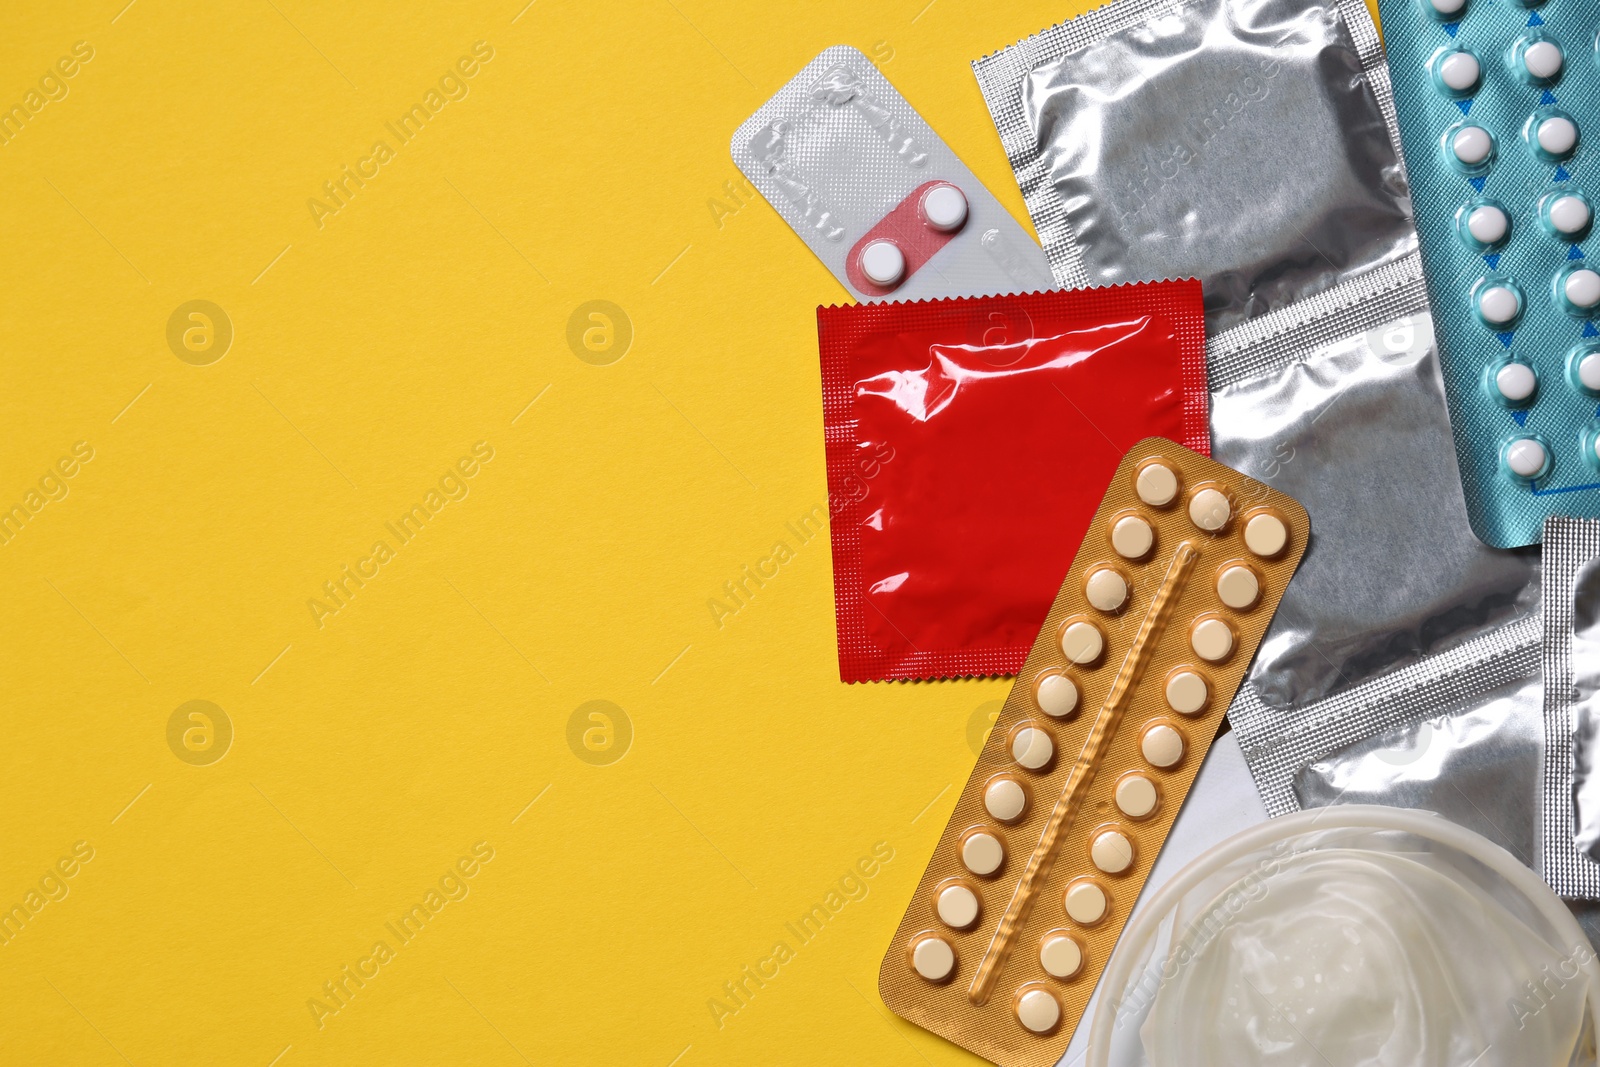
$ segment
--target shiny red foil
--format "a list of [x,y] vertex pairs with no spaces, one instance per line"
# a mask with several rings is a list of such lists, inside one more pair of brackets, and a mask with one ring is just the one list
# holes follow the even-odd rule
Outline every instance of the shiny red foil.
[[818,317],[840,671],[844,682],[1012,674],[1019,669],[1122,454],[1142,437],[1164,436],[1209,455],[1204,315],[1199,281],[1187,280],[995,297],[820,307]]

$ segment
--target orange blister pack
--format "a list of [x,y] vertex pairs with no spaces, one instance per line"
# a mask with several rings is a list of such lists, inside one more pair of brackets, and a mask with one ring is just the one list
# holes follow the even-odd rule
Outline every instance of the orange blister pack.
[[1125,454],[995,724],[880,968],[879,989],[886,1004],[899,1015],[1003,1067],[1046,1067],[1063,1054],[1175,816],[1306,547],[1310,519],[1294,499],[1168,440],[1149,437]]

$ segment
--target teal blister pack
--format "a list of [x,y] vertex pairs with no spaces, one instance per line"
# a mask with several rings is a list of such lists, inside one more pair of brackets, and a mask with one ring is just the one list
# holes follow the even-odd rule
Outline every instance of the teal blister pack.
[[1600,9],[1594,0],[1378,0],[1466,500],[1475,534],[1495,548],[1535,544],[1549,514],[1600,517],[1600,267],[1593,216],[1600,201]]

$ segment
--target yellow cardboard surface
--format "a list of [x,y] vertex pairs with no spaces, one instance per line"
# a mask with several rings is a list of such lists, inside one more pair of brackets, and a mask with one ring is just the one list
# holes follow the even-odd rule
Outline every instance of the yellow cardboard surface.
[[598,4],[551,0],[400,5],[116,0],[13,6],[0,39],[0,304],[6,329],[0,446],[0,675],[6,700],[0,847],[0,1064],[719,1064],[971,1062],[968,1054],[889,1015],[874,991],[874,971],[1008,682],[845,686],[837,680],[828,539],[810,531],[827,510],[813,308],[845,294],[731,164],[731,130],[821,48],[860,46],[1021,220],[1026,216],[967,62],[1087,6],[953,0],[778,7],[693,0]]

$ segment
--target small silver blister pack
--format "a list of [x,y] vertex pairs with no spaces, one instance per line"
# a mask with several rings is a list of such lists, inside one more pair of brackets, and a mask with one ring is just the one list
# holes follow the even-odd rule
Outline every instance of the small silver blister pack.
[[1044,252],[864,55],[848,45],[827,48],[736,130],[730,147],[736,165],[856,299],[865,302],[1008,294],[1056,288]]

